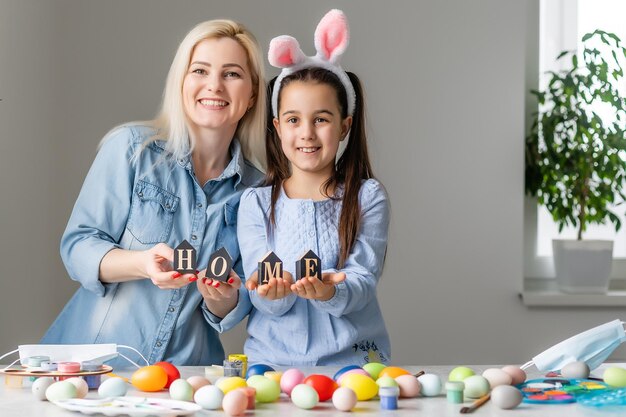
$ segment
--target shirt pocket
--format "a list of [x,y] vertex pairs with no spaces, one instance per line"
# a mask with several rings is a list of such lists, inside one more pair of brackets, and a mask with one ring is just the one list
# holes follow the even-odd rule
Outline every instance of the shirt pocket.
[[221,225],[216,248],[225,247],[228,252],[234,261],[239,258],[240,253],[237,236],[237,214],[239,203],[239,201],[233,202],[228,201],[224,206],[224,217]]
[[154,244],[167,241],[170,235],[173,224],[174,214],[179,206],[180,198],[173,194],[157,186],[140,179],[137,183],[133,192],[130,214],[127,226],[130,233],[142,244]]

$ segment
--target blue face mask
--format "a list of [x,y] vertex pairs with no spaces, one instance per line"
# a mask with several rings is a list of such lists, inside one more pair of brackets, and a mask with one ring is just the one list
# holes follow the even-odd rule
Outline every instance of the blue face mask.
[[626,341],[626,335],[624,329],[624,323],[620,320],[614,320],[614,321],[598,326],[569,338],[546,350],[533,358],[532,361],[539,370],[544,371],[559,371],[566,365],[575,361],[580,361],[584,362],[593,370],[602,364],[620,344]]

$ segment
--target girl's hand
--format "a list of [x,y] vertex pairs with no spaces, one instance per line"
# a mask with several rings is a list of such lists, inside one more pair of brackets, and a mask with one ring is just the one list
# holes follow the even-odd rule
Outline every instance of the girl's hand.
[[293,277],[289,272],[285,271],[283,273],[283,278],[270,278],[268,284],[258,285],[258,270],[246,280],[246,288],[251,291],[256,289],[259,296],[260,296],[269,300],[275,300],[283,298],[289,295],[291,292],[290,288],[293,281]]
[[201,280],[197,280],[197,287],[204,299],[208,309],[215,315],[221,318],[225,317],[237,304],[238,300],[238,289],[242,286],[242,281],[235,271],[231,269],[229,276],[226,282],[222,282],[217,280],[213,280],[205,277],[206,269],[199,273]]
[[199,278],[194,274],[181,274],[176,271],[172,270],[172,265],[174,254],[174,250],[164,243],[160,243],[142,253],[143,263],[145,271],[145,276],[149,278],[155,286],[161,289],[175,289],[180,288]]
[[345,280],[347,275],[343,272],[339,272],[335,273],[322,273],[322,281],[314,277],[303,278],[297,281],[295,284],[291,285],[291,291],[302,298],[326,301],[333,297],[335,293],[335,285]]

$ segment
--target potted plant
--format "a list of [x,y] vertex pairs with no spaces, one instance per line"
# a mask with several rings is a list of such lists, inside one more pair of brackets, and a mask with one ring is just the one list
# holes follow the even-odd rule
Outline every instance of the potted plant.
[[[595,241],[583,240],[583,235],[589,225],[612,223],[617,232],[621,226],[620,219],[609,206],[617,206],[625,201],[626,157],[626,102],[623,84],[621,92],[617,87],[624,79],[623,64],[626,59],[626,51],[617,35],[598,30],[582,37],[584,48],[580,54],[575,51],[563,51],[557,59],[566,60],[568,69],[549,73],[545,91],[530,91],[539,101],[539,110],[534,114],[530,134],[526,137],[525,156],[525,188],[528,195],[536,197],[539,204],[544,205],[551,214],[561,233],[565,226],[573,226],[578,230],[577,240],[553,240],[554,259],[557,282],[560,289],[566,292],[607,292],[611,269],[613,241]],[[598,107],[609,115],[599,116]]]

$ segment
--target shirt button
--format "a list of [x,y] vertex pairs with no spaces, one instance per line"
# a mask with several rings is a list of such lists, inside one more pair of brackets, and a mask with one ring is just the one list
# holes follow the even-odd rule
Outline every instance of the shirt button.
[[315,232],[314,231],[310,231],[309,234],[310,237],[314,237],[315,236]]
[[166,203],[165,207],[168,209],[172,208],[170,207],[172,206],[168,203]]
[[313,206],[308,206],[307,209],[308,212],[311,213],[312,213],[314,209]]
[[173,307],[171,307],[167,310],[170,312],[174,312],[175,310],[175,308]]
[[157,347],[161,347],[162,345],[163,344],[159,341],[157,341],[156,344]]
[[202,208],[203,206],[203,204],[201,203],[197,203],[197,208]]
[[197,238],[198,237],[194,234],[195,235],[191,235],[191,240],[196,240]]
[[139,192],[138,195],[139,197],[143,197],[143,193],[141,192]]

